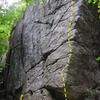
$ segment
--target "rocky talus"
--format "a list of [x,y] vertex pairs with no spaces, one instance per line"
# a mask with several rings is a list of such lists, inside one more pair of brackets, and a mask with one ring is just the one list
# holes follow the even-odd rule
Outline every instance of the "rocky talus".
[[[42,5],[38,4],[35,6],[31,4],[27,6],[26,10],[24,12],[21,16],[18,22],[16,22],[11,32],[9,43],[9,48],[6,60],[6,65],[4,71],[4,88],[6,92],[5,94],[6,100],[18,100],[23,93],[23,100],[65,100],[64,95],[63,88],[63,83],[61,79],[61,69],[66,65],[68,58],[69,50],[68,41],[68,37],[67,33],[70,13],[71,0],[49,0],[47,4],[47,2]],[[100,54],[100,22],[98,18],[97,9],[94,5],[89,5],[83,0],[75,0],[75,4],[74,4],[72,25],[70,33],[71,33],[70,39],[71,39],[70,43],[73,50],[71,60],[68,68],[65,69],[64,74],[65,81],[67,90],[68,100],[100,100],[100,62],[96,61],[96,57]]]

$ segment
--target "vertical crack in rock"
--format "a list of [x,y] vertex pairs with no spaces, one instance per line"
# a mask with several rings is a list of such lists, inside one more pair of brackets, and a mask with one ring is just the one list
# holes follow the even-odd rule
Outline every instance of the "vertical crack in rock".
[[24,55],[24,51],[23,40],[23,36],[24,24],[23,24],[22,28],[21,39],[20,38],[21,42],[20,49],[21,54],[20,52],[21,57],[21,61],[23,68],[24,66],[24,59],[23,61]]
[[24,69],[24,42],[23,44],[24,40],[23,42],[24,29],[25,26],[24,23],[25,12],[23,12],[22,19],[21,18],[22,22],[22,29],[20,39],[20,53],[22,66]]

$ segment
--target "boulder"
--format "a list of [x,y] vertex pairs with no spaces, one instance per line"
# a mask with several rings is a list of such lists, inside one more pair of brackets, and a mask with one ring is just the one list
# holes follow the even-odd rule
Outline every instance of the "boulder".
[[[4,73],[4,85],[5,87],[7,100],[19,100],[20,96],[23,95],[23,100],[65,100],[64,93],[64,88],[61,75],[62,69],[66,66],[68,58],[69,52],[70,54],[68,43],[69,45],[68,36],[68,27],[70,16],[70,8],[72,4],[70,0],[50,0],[42,5],[38,4],[34,6],[33,4],[28,5],[26,9],[23,13],[11,32],[9,43],[9,49],[6,60],[6,64]],[[66,86],[67,90],[67,96],[68,100],[100,100],[100,62],[96,61],[96,57],[100,54],[100,22],[98,18],[97,9],[95,6],[90,5],[89,6],[85,0],[75,0],[74,9],[73,7],[72,23],[70,32],[71,36],[70,37],[70,42],[72,49],[70,62],[68,67],[63,71]]]

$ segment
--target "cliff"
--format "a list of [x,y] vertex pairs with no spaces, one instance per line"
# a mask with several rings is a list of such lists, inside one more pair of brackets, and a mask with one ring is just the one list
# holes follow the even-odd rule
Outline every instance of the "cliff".
[[[97,15],[95,6],[89,5],[83,0],[75,0],[75,4],[73,6],[71,27],[70,28],[70,42],[68,39],[68,27],[70,19],[70,9],[72,5],[71,0],[51,0],[41,5],[37,3],[35,6],[31,4],[29,5],[21,16],[21,17],[12,30],[10,37],[9,45],[9,49],[6,60],[6,64],[4,72],[4,86],[6,93],[6,100],[19,100],[20,96],[23,95],[23,100],[65,100],[65,96],[64,89],[65,87],[67,90],[67,95],[68,100],[100,100],[100,66],[99,61],[96,61],[96,57],[100,54],[100,22]],[[63,71],[64,77],[64,81],[66,86],[64,87],[62,80],[61,74],[62,70],[66,65],[68,63],[68,67]],[[70,53],[72,54],[69,64],[67,61]],[[70,52],[69,43],[71,46],[73,52]]]

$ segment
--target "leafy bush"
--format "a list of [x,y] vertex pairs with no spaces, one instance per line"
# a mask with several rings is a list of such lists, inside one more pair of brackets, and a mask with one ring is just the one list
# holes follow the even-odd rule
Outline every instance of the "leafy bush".
[[22,12],[25,8],[25,4],[21,3],[23,2],[22,1],[18,2],[15,4],[14,4],[11,6],[7,8],[4,8],[3,5],[0,5],[0,67],[4,66],[3,65],[2,60],[3,55],[6,53],[8,46],[7,41],[9,34],[10,36],[10,31],[12,27],[14,20],[17,20]]
[[[96,4],[98,8],[98,13],[100,14],[100,0],[87,0],[89,4]],[[100,15],[99,16],[100,19]]]

